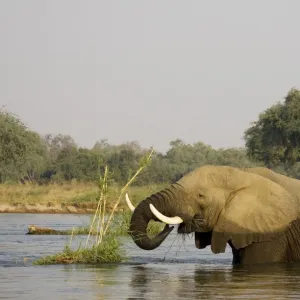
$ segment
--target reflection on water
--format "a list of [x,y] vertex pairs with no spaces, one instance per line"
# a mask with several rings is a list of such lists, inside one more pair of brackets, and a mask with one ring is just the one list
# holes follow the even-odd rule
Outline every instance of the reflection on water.
[[209,266],[189,265],[179,265],[172,267],[160,268],[154,268],[150,265],[138,266],[132,268],[131,282],[130,285],[135,292],[134,297],[127,299],[158,299],[162,298],[173,299],[182,299],[186,297],[193,299],[214,299],[218,298],[237,299],[243,298],[244,299],[299,299],[299,289],[298,285],[300,272],[300,265],[290,265],[282,264],[248,269],[244,268],[235,269],[222,266],[215,267]]
[[[62,229],[86,224],[89,220],[88,216],[65,215],[0,214],[0,299],[90,299],[194,299],[300,299],[300,293],[299,283],[300,277],[300,263],[278,264],[232,268],[230,251],[221,255],[213,255],[209,249],[199,250],[195,248],[193,239],[186,239],[185,244],[173,234],[170,239],[159,248],[153,251],[144,251],[137,248],[130,239],[125,240],[124,246],[131,257],[129,263],[97,266],[79,265],[31,266],[30,261],[40,256],[61,251],[68,239],[66,236],[34,236],[26,235],[27,225],[32,223],[42,226],[49,226]],[[23,260],[29,257],[29,263]]]

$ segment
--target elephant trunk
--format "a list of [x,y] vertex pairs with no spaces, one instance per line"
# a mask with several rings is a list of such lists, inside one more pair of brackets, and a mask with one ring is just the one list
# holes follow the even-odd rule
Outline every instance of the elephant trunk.
[[173,229],[174,227],[166,224],[165,228],[157,235],[151,239],[147,234],[147,229],[148,225],[151,220],[159,221],[152,212],[150,208],[150,204],[154,205],[160,212],[167,216],[172,217],[178,214],[178,199],[183,196],[183,189],[179,186],[175,185],[171,185],[170,187],[162,191],[152,195],[139,203],[139,204],[135,209],[132,216],[129,229],[129,233],[132,237],[136,245],[141,248],[145,250],[152,250],[158,247],[165,239]]

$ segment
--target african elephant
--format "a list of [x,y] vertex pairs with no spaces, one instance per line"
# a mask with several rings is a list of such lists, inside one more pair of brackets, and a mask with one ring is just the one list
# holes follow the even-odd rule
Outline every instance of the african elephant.
[[[298,192],[300,186],[299,181],[276,173],[265,168],[256,168],[242,169],[225,166],[212,166],[208,165],[200,167],[185,175],[175,183],[163,190],[150,196],[142,201],[134,209],[127,195],[126,200],[133,212],[130,223],[129,232],[137,246],[145,250],[151,250],[157,248],[174,228],[172,225],[178,224],[178,232],[183,234],[195,232],[195,246],[200,249],[210,245],[214,254],[225,252],[227,242],[232,249],[233,257],[233,264],[247,264],[294,261],[300,260],[300,220],[299,216],[300,210]],[[146,230],[150,220],[160,221],[166,223],[164,230],[153,238],[148,237]]]

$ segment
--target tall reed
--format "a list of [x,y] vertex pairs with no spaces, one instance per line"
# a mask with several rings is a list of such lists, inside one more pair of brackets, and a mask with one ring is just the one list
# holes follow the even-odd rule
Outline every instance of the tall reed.
[[[110,177],[108,168],[106,165],[103,176],[100,176],[99,185],[99,198],[96,210],[91,223],[88,235],[85,242],[85,247],[80,247],[76,250],[71,250],[71,244],[65,246],[63,252],[58,254],[39,259],[34,263],[37,264],[72,263],[91,263],[116,262],[124,260],[125,256],[119,247],[119,241],[117,240],[118,232],[118,228],[111,228],[113,218],[122,198],[127,191],[128,187],[132,184],[139,174],[150,164],[154,149],[152,149],[149,154],[141,159],[139,163],[139,167],[135,174],[132,176],[121,190],[119,195],[108,218],[106,218],[107,213],[106,209],[107,205],[108,189],[108,184]],[[94,241],[91,241],[91,233],[93,232]],[[74,238],[72,234],[71,239]]]

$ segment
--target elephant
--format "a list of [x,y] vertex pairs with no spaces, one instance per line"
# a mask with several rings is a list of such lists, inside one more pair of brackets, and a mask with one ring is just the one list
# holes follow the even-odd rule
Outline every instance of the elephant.
[[[233,257],[232,264],[249,264],[300,261],[300,181],[277,173],[266,168],[239,168],[228,166],[205,165],[195,169],[164,189],[144,199],[135,208],[131,203],[126,193],[126,201],[133,213],[130,220],[129,233],[138,247],[145,250],[152,250],[158,247],[167,237],[174,227],[168,225],[178,225],[177,233],[182,234],[195,233],[195,247],[202,249],[210,245],[212,252],[216,254],[224,252],[227,245],[231,246]],[[147,227],[150,220],[159,221],[166,224],[164,228],[159,234],[152,238],[147,235]]]

